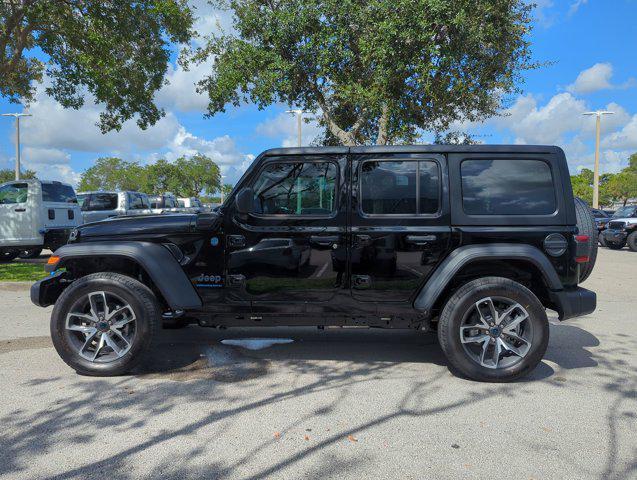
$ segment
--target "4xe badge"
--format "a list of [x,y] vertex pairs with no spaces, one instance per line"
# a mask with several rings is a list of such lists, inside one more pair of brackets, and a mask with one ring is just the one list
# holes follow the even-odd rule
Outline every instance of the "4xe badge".
[[190,279],[197,287],[209,288],[222,287],[223,285],[223,277],[220,275],[206,274],[202,274],[198,276]]

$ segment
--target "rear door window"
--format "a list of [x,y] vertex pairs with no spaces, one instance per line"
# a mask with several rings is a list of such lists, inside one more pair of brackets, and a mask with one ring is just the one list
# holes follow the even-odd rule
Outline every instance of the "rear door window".
[[28,196],[28,184],[24,183],[17,183],[15,184],[8,184],[0,187],[0,204],[7,204],[26,203]]
[[499,159],[495,160],[483,159],[469,159],[463,161],[460,166],[463,208],[466,213],[472,215],[551,215],[556,211],[557,207],[554,184],[550,166],[545,161],[535,160]]
[[77,203],[76,195],[74,190],[71,186],[57,183],[42,183],[42,193],[44,202],[73,203]]
[[82,206],[82,210],[87,211],[96,211],[115,210],[117,207],[117,201],[118,197],[117,194],[101,193],[97,193],[93,194],[90,194]]
[[440,171],[437,163],[433,161],[382,161],[367,161],[362,164],[361,171],[361,209],[364,214],[373,215],[410,215],[433,214],[439,211],[440,187]]

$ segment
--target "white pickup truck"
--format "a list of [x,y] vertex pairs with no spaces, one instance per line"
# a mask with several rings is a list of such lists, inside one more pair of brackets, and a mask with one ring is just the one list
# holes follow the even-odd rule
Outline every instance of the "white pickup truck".
[[37,256],[44,247],[54,251],[60,246],[66,244],[70,231],[82,223],[82,213],[77,201],[75,191],[71,185],[54,181],[43,181],[30,179],[8,182],[0,185],[0,261],[10,261],[22,253],[28,256]]

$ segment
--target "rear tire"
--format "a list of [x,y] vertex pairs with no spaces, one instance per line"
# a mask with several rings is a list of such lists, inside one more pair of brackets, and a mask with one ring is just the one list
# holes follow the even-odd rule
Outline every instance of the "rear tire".
[[23,259],[31,259],[38,258],[42,252],[42,248],[36,248],[32,249],[24,250],[19,253],[19,257]]
[[585,281],[591,274],[595,265],[598,247],[598,230],[589,206],[584,200],[576,197],[574,200],[576,212],[576,219],[578,228],[580,234],[589,236],[588,244],[589,248],[589,261],[585,263],[580,264],[580,282]]
[[18,250],[2,249],[0,249],[0,262],[10,262],[16,258],[18,256],[19,252]]
[[[549,327],[546,312],[543,306],[534,294],[524,286],[510,279],[499,277],[484,277],[469,282],[460,288],[450,297],[442,311],[438,327],[438,339],[451,367],[470,379],[479,381],[500,382],[509,382],[529,374],[540,362],[547,348],[549,337]],[[491,310],[489,304],[495,309],[495,320]]]
[[156,297],[149,288],[135,279],[119,274],[107,272],[101,272],[86,276],[72,283],[59,297],[52,312],[50,327],[53,344],[61,358],[71,367],[81,374],[95,376],[114,376],[126,373],[139,363],[150,349],[155,336],[161,325],[161,313]]
[[633,231],[628,237],[627,240],[627,244],[629,249],[634,252],[637,252],[637,231]]
[[625,245],[626,247],[626,242],[624,241],[625,242],[617,243],[607,242],[607,247],[613,250],[620,250],[624,248]]

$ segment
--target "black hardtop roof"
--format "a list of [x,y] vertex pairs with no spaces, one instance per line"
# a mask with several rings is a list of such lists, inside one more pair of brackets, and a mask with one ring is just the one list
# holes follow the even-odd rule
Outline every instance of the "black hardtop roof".
[[384,146],[380,145],[368,146],[340,147],[311,147],[277,148],[267,150],[262,153],[262,156],[291,155],[334,154],[345,154],[349,153],[360,154],[403,153],[513,153],[563,153],[560,147],[547,145],[448,145],[429,144],[425,145],[400,145]]

